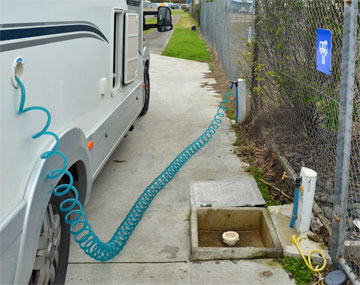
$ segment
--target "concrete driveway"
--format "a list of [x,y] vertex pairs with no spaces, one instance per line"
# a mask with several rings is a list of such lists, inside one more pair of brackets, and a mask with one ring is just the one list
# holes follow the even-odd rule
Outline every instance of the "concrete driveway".
[[[235,139],[229,120],[225,119],[213,140],[188,161],[178,174],[156,197],[121,253],[109,263],[101,263],[88,258],[74,242],[71,247],[67,280],[67,284],[291,284],[292,282],[280,266],[270,260],[251,260],[194,262],[190,261],[190,233],[189,224],[190,207],[189,196],[189,182],[194,181],[221,180],[236,180],[248,175],[244,170],[246,166],[233,152],[232,144]],[[85,209],[93,228],[103,240],[108,240],[147,185],[190,143],[204,131],[216,112],[220,99],[212,89],[202,86],[215,81],[204,76],[208,69],[207,64],[172,58],[152,54],[150,74],[151,82],[151,100],[148,114],[136,121],[134,130],[130,132],[117,149],[93,185],[91,200]]]
[[[146,43],[149,49],[150,53],[158,54],[160,55],[166,46],[174,31],[174,29],[173,29],[169,32],[159,32],[155,29],[145,36]],[[172,24],[174,25],[179,21],[180,17],[179,15],[174,15],[172,20]]]

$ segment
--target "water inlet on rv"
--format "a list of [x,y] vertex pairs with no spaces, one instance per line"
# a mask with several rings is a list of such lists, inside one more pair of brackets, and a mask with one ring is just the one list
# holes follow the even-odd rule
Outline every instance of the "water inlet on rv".
[[67,213],[64,221],[70,225],[70,231],[74,236],[75,241],[79,244],[80,248],[89,256],[99,261],[107,261],[115,257],[123,248],[142,217],[144,213],[156,196],[172,179],[186,162],[206,144],[210,141],[222,122],[221,118],[223,118],[226,110],[225,103],[230,103],[226,96],[234,96],[231,92],[233,84],[230,85],[229,92],[225,93],[224,97],[213,119],[207,129],[194,141],[181,152],[159,176],[155,178],[139,197],[123,221],[108,242],[103,242],[93,231],[81,204],[77,190],[73,184],[73,178],[71,173],[67,171],[68,163],[66,156],[59,150],[60,139],[54,132],[48,131],[51,121],[51,114],[46,108],[39,106],[33,106],[25,108],[25,103],[26,95],[25,88],[21,80],[17,77],[15,77],[21,91],[21,99],[18,113],[20,114],[34,110],[39,110],[45,112],[48,119],[43,129],[31,137],[35,139],[47,134],[56,140],[56,144],[53,150],[47,151],[40,155],[42,159],[47,159],[55,155],[60,156],[64,162],[63,168],[53,170],[48,173],[48,179],[55,179],[65,175],[69,177],[69,182],[57,186],[52,192],[58,197],[63,196],[72,191],[74,198],[66,198],[60,205],[60,210]]

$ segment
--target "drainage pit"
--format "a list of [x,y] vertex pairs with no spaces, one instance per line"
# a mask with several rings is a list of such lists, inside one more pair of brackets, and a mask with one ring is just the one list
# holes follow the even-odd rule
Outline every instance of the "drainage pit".
[[[191,228],[192,260],[232,259],[251,258],[278,257],[282,255],[282,248],[278,237],[266,209],[262,208],[249,208],[197,208],[192,210],[191,219]],[[239,234],[239,240],[233,245],[229,245],[224,242],[222,236],[225,231],[232,231]]]

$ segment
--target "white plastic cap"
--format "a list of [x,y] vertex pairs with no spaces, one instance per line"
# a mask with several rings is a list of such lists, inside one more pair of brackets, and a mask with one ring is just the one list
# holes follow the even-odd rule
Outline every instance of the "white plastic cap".
[[234,246],[239,240],[239,234],[237,232],[231,231],[227,231],[222,234],[222,238],[224,243],[230,246]]
[[307,177],[317,177],[317,172],[315,172],[315,171],[311,169],[306,167],[302,167],[301,170],[300,176],[302,174]]

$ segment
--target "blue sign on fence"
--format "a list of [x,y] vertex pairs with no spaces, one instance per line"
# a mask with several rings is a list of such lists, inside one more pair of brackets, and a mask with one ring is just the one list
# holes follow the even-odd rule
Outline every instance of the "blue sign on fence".
[[331,71],[331,31],[329,30],[321,29],[317,29],[317,47],[316,64],[316,69],[326,74],[330,75]]

